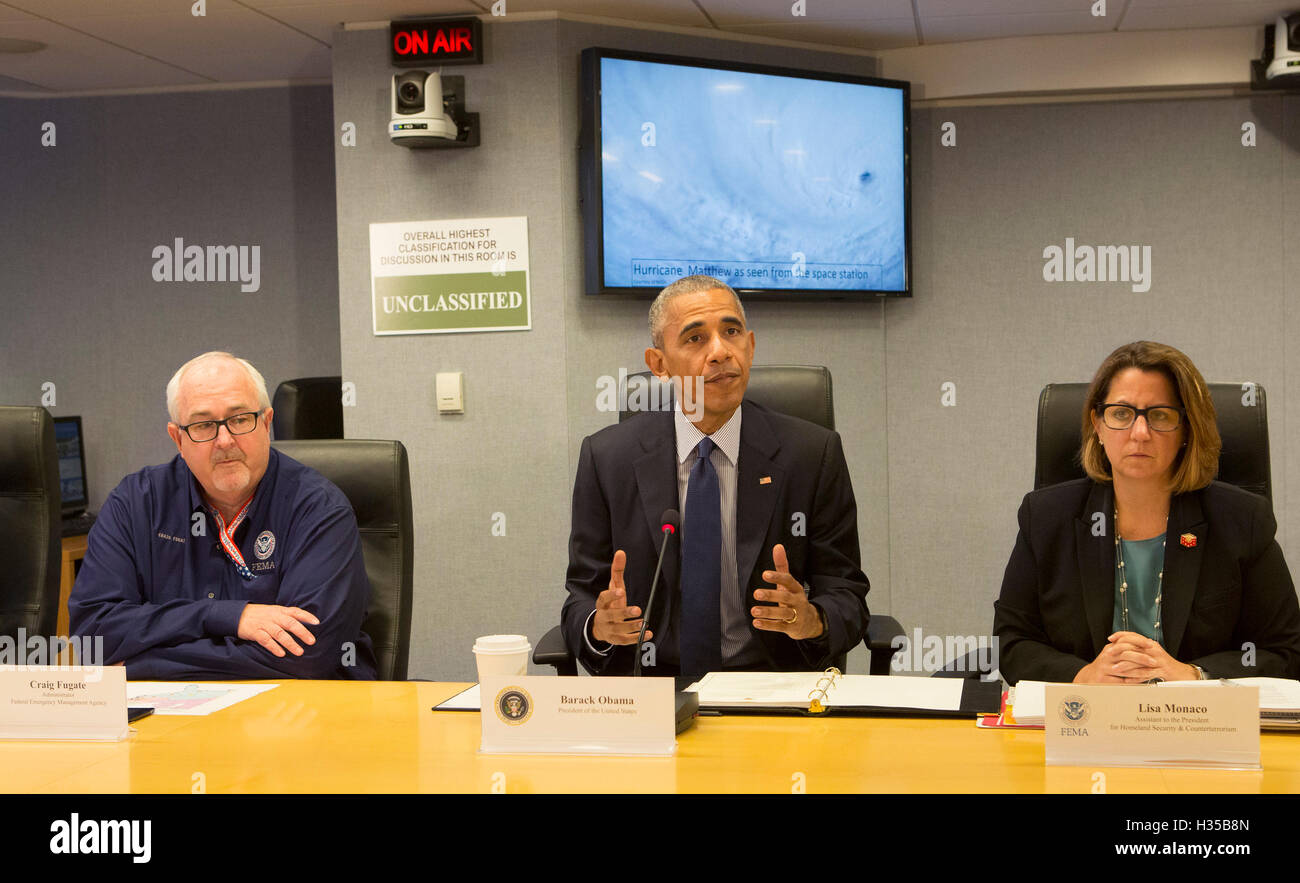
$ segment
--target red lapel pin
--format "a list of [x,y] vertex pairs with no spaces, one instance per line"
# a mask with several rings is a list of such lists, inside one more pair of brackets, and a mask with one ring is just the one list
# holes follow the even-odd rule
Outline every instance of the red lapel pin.
[[1197,544],[1197,538],[1195,534],[1189,533],[1185,533],[1180,536],[1180,543],[1183,547],[1190,548],[1194,548]]

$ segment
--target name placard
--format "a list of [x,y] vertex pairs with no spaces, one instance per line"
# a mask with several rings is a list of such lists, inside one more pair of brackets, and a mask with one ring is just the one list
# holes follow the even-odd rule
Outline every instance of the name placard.
[[1259,688],[1206,689],[1202,687],[1050,684],[1045,689],[1045,729],[1046,763],[1050,765],[1140,766],[1177,768],[1260,769]]
[[673,678],[612,678],[488,676],[480,684],[481,712],[481,752],[489,753],[604,754],[669,756],[676,752],[674,686]]
[[123,739],[128,735],[125,668],[121,666],[0,666],[0,739],[47,740],[85,740],[114,741]]

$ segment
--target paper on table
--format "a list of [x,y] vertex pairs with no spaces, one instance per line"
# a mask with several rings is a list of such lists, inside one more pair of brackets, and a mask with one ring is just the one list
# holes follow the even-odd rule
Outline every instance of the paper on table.
[[1014,718],[1018,723],[1030,726],[1043,726],[1045,718],[1045,694],[1046,682],[1023,680],[1016,683],[1008,700]]
[[[923,678],[863,675],[839,675],[821,702],[827,707],[860,708],[903,708],[940,711],[957,711],[961,704],[963,680],[950,678]],[[811,693],[824,678],[824,673],[711,672],[695,686],[703,707],[731,707],[740,706],[808,708]]]
[[1300,712],[1300,680],[1266,677],[1235,678],[1230,682],[1243,686],[1257,686],[1260,690],[1260,706],[1262,711],[1291,711]]
[[129,705],[153,706],[155,714],[204,716],[231,706],[261,693],[276,688],[277,684],[192,683],[139,681],[127,683],[127,700]]
[[686,687],[686,692],[696,692],[700,694],[701,704],[751,704],[767,706],[808,705],[809,673],[717,672],[707,673],[699,682]]
[[1300,715],[1300,681],[1290,679],[1267,677],[1249,677],[1224,680],[1162,682],[1161,686],[1203,686],[1207,687],[1224,686],[1256,686],[1260,691],[1259,699],[1261,712],[1294,712]]
[[481,709],[480,690],[479,685],[475,684],[435,706],[433,711],[458,710],[478,711]]

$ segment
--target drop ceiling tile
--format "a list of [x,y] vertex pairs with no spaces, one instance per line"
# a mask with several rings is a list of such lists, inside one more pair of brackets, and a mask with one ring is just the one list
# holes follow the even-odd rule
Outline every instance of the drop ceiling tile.
[[71,91],[143,88],[207,83],[211,80],[47,21],[36,20],[4,26],[5,35],[13,38],[37,40],[48,44],[48,48],[37,53],[0,55],[0,76],[8,76],[57,91]]
[[1133,4],[1128,10],[1122,23],[1122,30],[1175,29],[1221,27],[1262,26],[1274,23],[1279,14],[1285,15],[1297,9],[1297,3],[1222,2],[1210,4],[1203,2],[1175,2],[1171,0],[1162,0],[1156,3]]
[[30,93],[34,95],[50,94],[50,90],[39,85],[18,79],[4,76],[0,76],[0,93]]
[[[916,0],[917,12],[923,22],[930,17],[943,17],[973,15],[982,16],[986,15],[1003,16],[1055,13],[1079,13],[1089,16],[1094,0]],[[1107,0],[1107,17],[1118,17],[1125,5],[1125,0]]]
[[[188,13],[194,0],[0,0],[0,10],[6,6],[23,10],[37,17],[44,18],[76,26],[78,20],[93,15],[107,16],[152,14],[171,9],[183,9]],[[210,6],[213,0],[206,0]]]
[[913,19],[911,0],[804,0],[798,8],[803,14],[795,16],[796,0],[700,0],[701,4],[718,27],[731,28],[736,25],[797,23]]
[[221,82],[240,82],[331,77],[329,45],[230,0],[206,0],[206,16],[192,16],[189,4],[179,4],[161,13],[81,16],[76,27],[99,38],[138,51]]
[[382,21],[403,17],[435,17],[460,13],[477,14],[485,12],[490,0],[485,0],[481,5],[468,0],[318,0],[314,2],[307,0],[240,0],[245,6],[268,11],[290,7],[352,7],[358,17],[345,19],[349,21]]
[[1009,15],[969,15],[922,18],[921,25],[925,43],[955,42],[1053,34],[1099,33],[1114,30],[1118,21],[1117,16],[1093,17],[1085,11],[1081,13],[1076,10],[1065,14],[1060,12],[1032,13]]
[[807,22],[772,24],[754,24],[723,27],[724,31],[823,45],[864,50],[878,50],[918,46],[914,19],[905,19],[879,20],[859,23],[843,22]]
[[[710,27],[710,21],[692,0],[505,0],[506,18],[512,13],[550,11],[554,10],[620,19],[639,23],[660,24],[694,27]],[[490,10],[493,0],[479,0],[486,10]]]
[[[4,3],[0,3],[0,24],[11,22],[28,21],[38,17],[20,9],[8,5]],[[0,29],[0,36],[10,36],[1,29]]]

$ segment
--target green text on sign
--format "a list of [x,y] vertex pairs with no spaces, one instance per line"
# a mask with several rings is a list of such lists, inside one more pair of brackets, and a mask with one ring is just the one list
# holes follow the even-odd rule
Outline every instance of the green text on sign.
[[375,333],[528,327],[527,271],[512,271],[497,276],[490,273],[374,277]]

